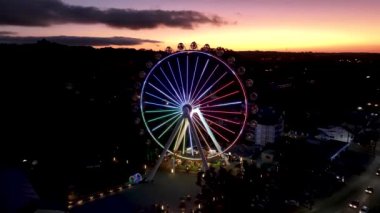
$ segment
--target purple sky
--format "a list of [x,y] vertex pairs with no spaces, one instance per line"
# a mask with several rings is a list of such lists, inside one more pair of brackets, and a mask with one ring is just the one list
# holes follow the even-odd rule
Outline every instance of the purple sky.
[[[164,49],[167,45],[175,47],[178,42],[189,43],[196,40],[200,45],[208,42],[212,46],[222,46],[237,50],[324,51],[357,51],[380,52],[380,1],[370,0],[320,0],[316,1],[306,0],[238,0],[233,1],[221,0],[195,0],[191,1],[179,0],[65,0],[14,0],[10,1],[0,0],[0,42],[12,42],[12,38],[19,41],[26,37],[66,36],[70,37],[114,39],[114,37],[125,37],[128,42],[116,44],[109,42],[113,46],[126,46],[140,48]],[[131,39],[135,39],[139,42],[130,43]]]

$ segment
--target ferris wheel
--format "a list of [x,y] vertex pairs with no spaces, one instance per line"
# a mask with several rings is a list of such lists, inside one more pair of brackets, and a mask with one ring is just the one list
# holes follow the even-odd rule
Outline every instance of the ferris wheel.
[[162,157],[167,151],[181,158],[192,160],[202,160],[207,169],[206,160],[222,154],[234,145],[242,133],[247,119],[247,99],[243,85],[234,71],[223,61],[209,53],[197,51],[182,51],[170,55],[164,58],[151,68],[142,86],[140,101],[140,107],[143,121],[147,130],[155,142],[164,149]]

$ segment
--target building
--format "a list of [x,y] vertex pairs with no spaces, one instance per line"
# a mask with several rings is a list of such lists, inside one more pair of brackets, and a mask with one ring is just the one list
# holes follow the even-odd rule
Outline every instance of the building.
[[308,138],[307,141],[312,144],[317,144],[320,146],[324,146],[323,150],[324,149],[328,151],[325,152],[328,153],[328,158],[332,161],[336,158],[343,152],[347,150],[350,145],[351,142],[353,141],[354,135],[348,131],[344,128],[337,126],[331,126],[333,127],[325,128],[319,128],[317,129],[318,131],[314,138]]
[[264,108],[259,110],[257,117],[257,125],[253,132],[253,140],[254,144],[260,146],[264,146],[268,143],[273,143],[277,141],[283,133],[284,129],[284,123],[283,112],[278,110],[276,110],[272,107],[267,107],[269,108]]
[[320,140],[333,140],[342,142],[351,143],[354,137],[352,133],[343,128],[338,126],[333,126],[335,127],[325,128],[318,128],[318,134],[314,137]]

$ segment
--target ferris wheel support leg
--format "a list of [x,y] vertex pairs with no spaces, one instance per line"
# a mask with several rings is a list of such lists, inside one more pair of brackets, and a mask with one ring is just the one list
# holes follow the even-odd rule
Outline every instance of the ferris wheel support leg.
[[226,165],[230,165],[229,164],[228,158],[224,155],[220,145],[217,141],[214,135],[206,121],[203,115],[200,111],[198,107],[195,111],[198,115],[200,118],[201,122],[205,128],[211,139],[215,146],[217,150],[218,151],[225,162]]
[[152,170],[150,171],[149,175],[146,179],[147,182],[151,182],[154,178],[156,173],[157,173],[158,169],[160,166],[167,152],[173,141],[175,136],[179,129],[180,125],[183,122],[178,122],[175,127],[174,130],[170,136],[159,158],[159,159]]
[[194,127],[193,123],[190,118],[188,118],[189,122],[188,122],[190,127],[190,131],[193,135],[193,137],[192,137],[199,150],[200,155],[202,160],[203,170],[204,171],[208,170],[209,169],[208,167],[207,160],[205,156],[200,142],[196,131]]

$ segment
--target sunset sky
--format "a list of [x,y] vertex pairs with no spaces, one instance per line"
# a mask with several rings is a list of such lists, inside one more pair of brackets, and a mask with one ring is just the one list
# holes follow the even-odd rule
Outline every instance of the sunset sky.
[[221,46],[236,50],[312,51],[321,52],[380,52],[380,0],[374,0],[233,0],[195,0],[189,1],[179,0],[34,0],[0,0],[0,42],[27,42],[44,37],[70,44],[81,44],[120,47],[144,48],[162,50],[167,46],[176,47],[176,43],[183,42],[188,46],[192,41],[196,41],[200,46],[208,42],[212,47]]

